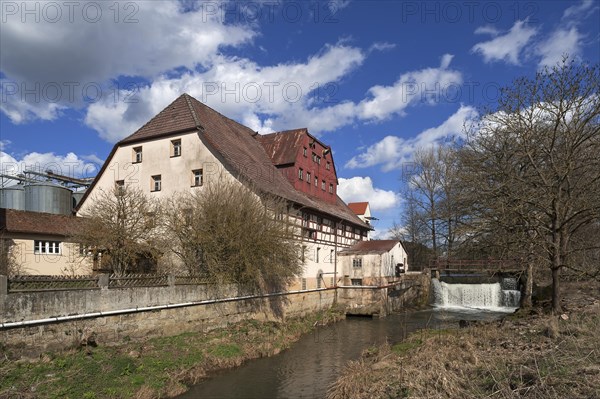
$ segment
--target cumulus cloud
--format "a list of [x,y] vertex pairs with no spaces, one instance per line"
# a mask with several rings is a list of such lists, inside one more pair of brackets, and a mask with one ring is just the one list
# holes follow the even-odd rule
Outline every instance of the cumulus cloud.
[[522,50],[530,41],[537,32],[537,29],[527,25],[527,21],[516,21],[512,28],[506,33],[500,36],[496,36],[498,33],[485,27],[479,28],[475,33],[489,33],[496,37],[488,41],[478,43],[470,50],[483,56],[484,61],[488,63],[498,61],[503,61],[510,64],[519,65],[520,61],[519,57]]
[[462,105],[458,110],[439,126],[430,128],[421,132],[415,137],[406,139],[391,135],[370,146],[362,153],[350,159],[345,166],[352,169],[381,165],[381,169],[386,172],[402,168],[406,163],[411,161],[414,153],[418,149],[436,145],[441,141],[456,138],[464,137],[464,126],[477,117],[478,114],[474,107]]
[[[220,112],[263,133],[268,133],[270,130],[304,126],[307,120],[300,117],[305,115],[302,111],[327,91],[330,84],[337,82],[363,62],[366,56],[360,49],[342,44],[324,46],[322,51],[308,58],[305,62],[283,63],[271,66],[261,66],[251,60],[221,56],[215,58],[215,64],[203,72],[188,72],[174,78],[160,76],[149,85],[134,93],[130,91],[122,91],[118,97],[134,100],[129,102],[115,102],[109,99],[92,104],[88,107],[85,123],[99,132],[102,138],[111,142],[117,141],[133,132],[182,93],[186,92]],[[331,126],[326,119],[320,122],[322,126]],[[301,125],[293,125],[297,118]]]
[[[195,2],[188,6],[175,0],[153,2],[149,1],[123,3],[105,2],[64,2],[38,1],[30,4],[14,2],[11,8],[3,7],[0,68],[6,79],[3,85],[4,94],[9,93],[1,109],[16,124],[33,118],[54,119],[63,106],[82,106],[85,95],[97,98],[96,87],[106,91],[105,95],[113,91],[109,87],[110,80],[123,76],[139,76],[151,79],[164,72],[179,67],[193,69],[200,65],[209,65],[223,47],[239,46],[252,40],[256,33],[249,24],[227,23],[218,12],[209,12],[207,6],[216,7],[214,2]],[[34,11],[29,14],[22,13],[21,6]],[[33,90],[37,94],[24,96],[25,90]]]
[[[220,112],[262,133],[298,127],[308,127],[313,134],[331,131],[358,121],[380,121],[395,115],[402,115],[407,107],[418,103],[435,104],[445,90],[463,82],[461,73],[449,67],[453,55],[446,54],[442,57],[439,67],[406,72],[391,86],[373,86],[365,99],[357,103],[350,101],[340,101],[334,104],[338,85],[345,77],[364,62],[366,55],[361,49],[340,43],[327,45],[318,53],[308,58],[305,62],[283,63],[271,66],[262,66],[248,59],[219,56],[212,67],[202,72],[188,72],[173,78],[162,76],[136,93],[124,90],[118,97],[136,99],[135,103],[116,102],[108,100],[89,105],[85,120],[86,124],[99,132],[104,139],[114,142],[132,133],[179,95],[186,92]],[[333,92],[334,99],[326,98]]]
[[372,210],[383,210],[395,207],[399,204],[400,198],[398,194],[393,191],[389,191],[374,187],[373,182],[370,177],[360,177],[358,176],[347,179],[343,178],[339,178],[339,183],[337,191],[338,195],[347,203],[354,202],[369,202]]
[[50,170],[55,173],[73,177],[93,177],[98,173],[103,161],[94,155],[79,156],[74,153],[70,152],[65,155],[61,155],[50,152],[44,153],[33,152],[22,156],[17,156],[0,150],[0,173],[15,175],[31,170],[32,171],[43,172]]

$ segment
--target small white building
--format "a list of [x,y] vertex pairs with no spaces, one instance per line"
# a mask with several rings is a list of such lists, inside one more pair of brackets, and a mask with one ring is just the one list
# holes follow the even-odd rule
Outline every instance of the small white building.
[[349,285],[364,286],[368,285],[375,286],[389,283],[393,281],[402,273],[408,272],[407,254],[405,249],[400,241],[396,240],[374,240],[370,241],[361,241],[348,248],[343,250],[338,253],[341,268],[344,278],[344,285]]

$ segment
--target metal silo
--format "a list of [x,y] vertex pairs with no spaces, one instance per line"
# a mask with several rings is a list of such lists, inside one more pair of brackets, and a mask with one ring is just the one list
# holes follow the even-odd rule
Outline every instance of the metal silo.
[[25,209],[28,211],[70,215],[72,212],[72,191],[68,188],[47,182],[30,184],[25,186]]
[[85,194],[86,190],[81,190],[83,191],[77,191],[72,193],[73,201],[73,208],[74,208],[78,205]]
[[0,208],[4,208],[20,210],[25,210],[25,191],[24,186],[20,184],[17,184],[9,187],[0,188]]

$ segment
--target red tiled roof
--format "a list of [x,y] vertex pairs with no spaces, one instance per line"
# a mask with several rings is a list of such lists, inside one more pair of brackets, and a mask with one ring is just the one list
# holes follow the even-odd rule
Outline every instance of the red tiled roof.
[[357,217],[339,197],[334,205],[308,196],[296,190],[277,169],[261,143],[258,133],[215,111],[187,94],[183,94],[133,134],[116,144],[93,184],[87,191],[79,205],[83,203],[110,161],[119,145],[157,138],[179,132],[197,130],[200,139],[221,158],[224,165],[235,177],[250,184],[260,191],[276,195],[305,207],[329,214],[359,226],[371,228]]
[[13,233],[25,233],[45,235],[53,235],[66,237],[75,233],[81,219],[74,216],[61,215],[28,211],[0,208],[0,232]]
[[367,208],[369,204],[368,202],[358,202],[354,203],[349,203],[347,204],[350,209],[357,215],[364,215],[366,212]]
[[257,139],[263,146],[267,154],[276,166],[295,163],[297,154],[304,134],[307,134],[307,128],[284,131],[265,135],[258,135]]
[[343,255],[357,254],[380,253],[384,253],[389,251],[396,245],[401,242],[397,240],[373,240],[369,241],[360,241],[348,248],[339,253]]

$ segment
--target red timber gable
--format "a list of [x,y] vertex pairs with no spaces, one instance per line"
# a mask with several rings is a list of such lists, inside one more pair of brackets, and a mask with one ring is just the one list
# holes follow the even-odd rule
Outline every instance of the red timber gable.
[[334,205],[337,201],[337,177],[330,147],[325,145],[309,133],[307,129],[303,128],[269,134],[257,137],[278,170],[283,174],[296,190]]

